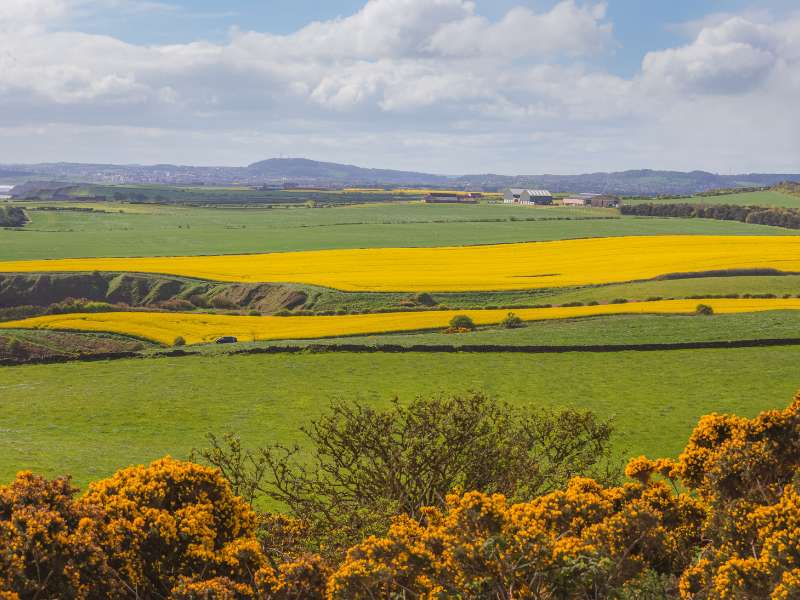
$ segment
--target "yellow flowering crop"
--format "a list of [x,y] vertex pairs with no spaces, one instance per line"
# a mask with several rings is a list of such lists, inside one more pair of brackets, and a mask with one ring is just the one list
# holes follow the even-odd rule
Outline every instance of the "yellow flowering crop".
[[311,284],[352,291],[466,291],[528,289],[619,282],[652,278],[666,273],[742,268],[772,268],[787,271],[800,271],[800,236],[643,236],[463,247],[354,249],[244,255],[135,258],[103,258],[0,262],[0,272],[55,272],[100,271],[157,273],[229,282],[287,282]]
[[[208,342],[225,335],[234,335],[242,341],[292,339],[308,339],[339,336],[445,328],[455,314],[467,314],[478,325],[497,324],[507,316],[509,310],[465,310],[461,311],[430,311],[334,316],[260,317],[189,313],[149,312],[118,312],[51,315],[10,322],[0,323],[0,329],[17,328],[90,331],[126,334],[170,344],[180,335],[190,344]],[[694,313],[698,300],[665,300],[661,301],[591,306],[522,309],[514,311],[521,319],[532,321],[604,315],[658,313],[671,314]],[[737,313],[776,310],[800,310],[800,299],[718,299],[702,301],[719,313]]]

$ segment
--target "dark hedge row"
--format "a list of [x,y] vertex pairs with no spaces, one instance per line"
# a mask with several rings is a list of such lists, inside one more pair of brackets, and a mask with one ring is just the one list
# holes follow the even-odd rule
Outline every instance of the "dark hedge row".
[[[723,349],[784,346],[800,346],[800,338],[768,339],[635,344],[542,346],[524,345],[515,346],[507,345],[413,345],[409,346],[393,345],[325,344],[315,344],[304,346],[272,346],[239,350],[229,353],[233,355],[332,353],[386,353],[391,354],[414,353],[505,353],[556,354],[574,352],[608,353],[634,351],[660,351],[706,349]],[[140,359],[159,357],[176,358],[194,356],[203,356],[201,352],[178,349],[156,354],[143,354],[135,352],[124,352],[80,355],[75,357],[59,356],[29,359],[0,359],[0,366],[16,366],[24,364],[48,364],[72,362],[92,362],[135,358]]]
[[774,207],[745,206],[722,204],[714,205],[679,203],[647,203],[634,205],[623,205],[620,209],[623,215],[666,217],[695,218],[703,218],[719,220],[737,221],[745,223],[774,226],[791,229],[800,229],[800,210],[794,208]]

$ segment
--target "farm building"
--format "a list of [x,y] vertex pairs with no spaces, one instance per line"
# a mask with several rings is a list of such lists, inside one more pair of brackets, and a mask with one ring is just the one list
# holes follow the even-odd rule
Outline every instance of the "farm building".
[[424,199],[425,203],[451,203],[474,204],[478,204],[478,200],[474,198],[481,198],[483,194],[443,192],[430,192]]
[[599,195],[597,196],[593,196],[590,200],[591,206],[597,208],[617,208],[620,206],[621,202],[620,198],[616,196],[610,195]]
[[544,190],[513,188],[509,188],[503,191],[504,203],[511,204],[523,204],[528,205],[532,204],[541,205],[549,205],[553,203],[553,196],[549,191]]
[[591,193],[584,193],[576,196],[565,198],[561,201],[564,206],[589,206],[597,208],[617,208],[621,203],[620,199],[616,196]]

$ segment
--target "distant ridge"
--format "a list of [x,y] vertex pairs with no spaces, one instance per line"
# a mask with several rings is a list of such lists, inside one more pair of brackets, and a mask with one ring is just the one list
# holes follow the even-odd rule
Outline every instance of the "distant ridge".
[[273,179],[310,179],[324,181],[359,182],[378,182],[392,184],[425,183],[436,183],[445,184],[453,179],[435,174],[384,169],[375,169],[363,168],[352,165],[317,161],[301,158],[273,158],[248,165],[247,170],[252,174]]
[[163,164],[155,165],[128,165],[61,163],[47,163],[28,165],[0,165],[0,183],[23,183],[28,180],[97,183],[196,185],[284,185],[289,184],[330,187],[354,186],[375,187],[424,186],[493,191],[509,186],[546,188],[554,192],[592,192],[625,195],[686,195],[722,188],[769,187],[785,181],[800,181],[800,173],[757,173],[722,175],[698,170],[689,172],[643,169],[612,172],[599,172],[575,175],[511,175],[489,174],[450,176],[422,172],[366,168],[348,164],[317,161],[304,158],[271,158],[243,167],[202,167]]

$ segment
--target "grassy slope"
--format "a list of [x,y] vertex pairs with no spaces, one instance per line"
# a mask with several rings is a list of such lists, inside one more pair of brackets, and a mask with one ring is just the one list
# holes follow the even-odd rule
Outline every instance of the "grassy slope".
[[[616,216],[616,211],[597,209],[536,208],[496,205],[455,206],[441,205],[400,204],[318,209],[218,209],[163,207],[92,203],[93,207],[113,212],[101,213],[30,211],[32,221],[24,230],[0,230],[0,260],[11,260],[108,256],[142,256],[216,254],[369,247],[462,245],[628,235],[692,234],[745,235],[797,235],[796,231],[724,221],[627,217],[610,219],[590,218],[600,216]],[[498,222],[481,222],[488,219],[502,219]],[[540,221],[523,221],[530,218],[545,219]]]
[[624,202],[631,204],[656,202],[669,203],[691,203],[748,205],[765,206],[800,207],[800,197],[776,191],[761,191],[757,192],[749,192],[716,196],[699,196],[683,199],[657,199],[650,198],[628,199]]
[[763,313],[729,314],[704,317],[672,315],[630,315],[530,322],[523,328],[508,330],[493,326],[483,327],[472,333],[455,335],[438,332],[353,336],[315,340],[295,340],[272,342],[244,343],[232,346],[204,345],[190,349],[208,354],[221,354],[252,347],[339,343],[373,345],[381,344],[418,345],[586,345],[668,343],[759,339],[800,338],[800,311],[771,311]]
[[637,353],[547,355],[524,356],[491,354],[457,355],[331,355],[200,357],[0,368],[0,428],[0,480],[6,481],[19,469],[28,468],[49,474],[72,473],[80,486],[130,463],[147,461],[168,453],[184,458],[194,446],[202,445],[205,432],[236,430],[248,444],[293,441],[297,427],[318,413],[329,398],[362,398],[380,406],[395,394],[406,400],[417,394],[481,389],[514,403],[588,408],[617,419],[620,447],[626,447],[629,454],[675,455],[699,416],[716,410],[751,416],[763,409],[785,406],[800,383],[797,367],[800,348],[775,348]]

